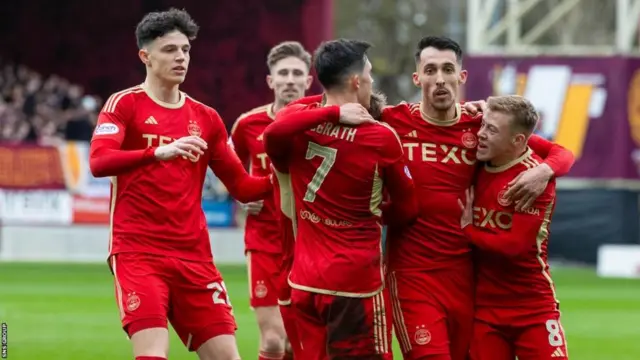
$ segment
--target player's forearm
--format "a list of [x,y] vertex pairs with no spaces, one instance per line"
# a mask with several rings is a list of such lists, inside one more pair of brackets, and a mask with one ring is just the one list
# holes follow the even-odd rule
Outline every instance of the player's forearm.
[[550,167],[555,177],[561,177],[567,174],[571,169],[575,161],[574,155],[567,149],[561,146],[534,134],[529,141],[529,145],[535,153],[544,159],[544,163]]
[[153,147],[140,150],[121,150],[116,142],[111,140],[95,140],[91,143],[90,152],[90,159],[89,163],[92,174],[96,177],[118,176],[131,170],[137,167],[151,163],[155,161],[154,149]]
[[338,123],[340,118],[340,108],[337,106],[328,106],[313,109],[287,112],[286,114],[277,116],[276,121],[268,126],[264,133],[264,140],[266,145],[273,148],[279,142],[288,142],[292,136],[310,129],[326,122]]
[[294,101],[289,104],[288,105],[288,106],[297,105],[308,105],[322,102],[323,97],[322,93],[318,95],[313,95],[304,97]]
[[232,197],[243,203],[251,202],[261,200],[267,197],[272,192],[272,186],[270,177],[254,177],[248,174],[238,157],[226,142],[224,142],[211,149],[215,157],[211,160],[210,165],[214,173],[226,187]]
[[508,231],[501,231],[498,233],[489,233],[474,225],[468,225],[463,230],[468,239],[476,246],[482,250],[499,254],[508,257],[517,257],[527,250],[531,246],[535,243],[542,228],[544,220],[531,215],[516,213],[513,217],[511,229]]
[[400,161],[392,164],[384,170],[384,180],[389,198],[389,202],[384,205],[383,209],[383,219],[384,223],[394,227],[400,227],[408,225],[417,219],[419,212],[419,208],[414,184],[410,177],[404,171],[405,167],[404,162]]

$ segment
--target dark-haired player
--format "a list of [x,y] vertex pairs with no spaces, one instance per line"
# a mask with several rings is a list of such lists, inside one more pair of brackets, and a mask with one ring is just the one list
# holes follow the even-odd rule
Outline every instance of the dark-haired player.
[[[282,320],[289,321],[286,307],[290,302],[289,294],[284,293],[284,297],[279,298],[278,285],[283,261],[282,236],[278,211],[275,207],[273,196],[262,201],[246,204],[248,214],[245,229],[245,244],[250,292],[250,305],[254,309],[260,331],[260,352],[259,359],[278,359],[291,357],[291,351],[285,352],[285,331]],[[253,175],[266,176],[271,172],[269,159],[264,148],[263,133],[267,126],[272,123],[277,112],[289,103],[302,97],[311,84],[312,78],[309,74],[311,63],[311,56],[299,42],[287,41],[277,45],[270,50],[267,59],[268,68],[267,83],[274,93],[274,102],[257,108],[240,116],[234,124],[231,131],[231,138],[234,149]],[[283,307],[279,311],[278,306],[279,300]]]
[[483,123],[478,135],[479,141],[477,158],[485,163],[475,182],[475,192],[472,188],[467,194],[465,203],[459,202],[462,211],[461,226],[468,237],[477,248],[476,258],[477,280],[475,295],[476,303],[475,321],[471,349],[471,360],[557,360],[568,359],[565,335],[561,325],[557,299],[547,260],[547,251],[550,223],[555,204],[555,180],[551,181],[531,206],[525,210],[518,210],[515,205],[505,194],[511,181],[522,172],[539,165],[542,160],[527,145],[539,118],[532,104],[521,96],[489,97]]
[[123,327],[131,339],[136,360],[167,360],[169,343],[167,325],[168,319],[188,349],[197,352],[200,359],[240,359],[234,337],[236,325],[223,279],[213,263],[206,221],[200,204],[206,169],[209,165],[235,198],[245,201],[256,201],[270,194],[271,186],[269,177],[256,178],[248,175],[237,156],[227,143],[226,130],[220,117],[215,110],[194,100],[178,89],[185,78],[190,60],[190,41],[197,35],[198,27],[185,10],[172,10],[147,14],[136,27],[139,56],[146,68],[147,75],[143,84],[113,94],[103,106],[91,144],[90,166],[94,176],[112,176],[111,234],[109,264],[114,275],[116,296]]
[[[342,39],[323,43],[315,53],[314,66],[319,80],[325,90],[326,104],[292,105],[282,110],[265,132],[266,149],[278,174],[280,185],[289,184],[294,198],[294,206],[287,207],[296,230],[295,254],[289,282],[292,288],[292,302],[304,359],[391,359],[391,311],[384,285],[382,237],[382,191],[386,188],[391,201],[389,211],[384,212],[385,220],[399,226],[405,225],[414,219],[418,211],[410,175],[404,164],[401,145],[395,132],[387,125],[375,122],[352,126],[360,120],[372,119],[364,108],[370,108],[372,82],[371,65],[366,56],[370,44],[360,41]],[[282,199],[282,204],[291,204],[291,199]]]
[[[482,114],[471,115],[457,102],[460,85],[466,81],[467,73],[462,67],[462,50],[456,42],[448,38],[428,36],[419,42],[415,56],[417,70],[413,75],[414,84],[422,89],[422,102],[415,104],[402,104],[385,110],[382,119],[397,131],[402,141],[408,166],[413,176],[422,213],[416,222],[402,231],[389,230],[389,282],[394,308],[394,327],[405,359],[454,360],[465,360],[468,354],[473,325],[474,297],[474,278],[470,244],[459,226],[460,212],[457,201],[472,183],[477,169],[476,153],[478,143],[477,134],[481,124]],[[543,193],[547,183],[552,177],[566,174],[574,162],[573,155],[567,150],[537,136],[532,136],[529,143],[534,152],[547,160],[523,174],[517,186],[524,184],[525,196],[516,197],[522,207]],[[513,190],[506,195],[513,201]]]

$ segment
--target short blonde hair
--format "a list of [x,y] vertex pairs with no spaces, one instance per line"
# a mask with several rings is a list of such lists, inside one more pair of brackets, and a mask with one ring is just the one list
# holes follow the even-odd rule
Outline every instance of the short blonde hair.
[[310,53],[306,51],[302,45],[298,42],[294,41],[287,41],[279,44],[273,47],[269,52],[267,59],[267,64],[270,69],[278,62],[283,59],[289,57],[295,57],[303,61],[309,69],[311,65],[311,57]]
[[512,125],[520,128],[526,132],[527,136],[533,133],[538,123],[539,116],[533,104],[524,97],[516,95],[508,95],[506,96],[497,96],[489,97],[487,101],[487,107],[489,111],[498,112],[511,115],[512,117]]

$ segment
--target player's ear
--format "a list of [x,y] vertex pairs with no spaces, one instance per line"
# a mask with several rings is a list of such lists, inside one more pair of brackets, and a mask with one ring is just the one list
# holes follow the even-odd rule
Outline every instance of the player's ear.
[[350,77],[351,86],[352,84],[353,88],[358,89],[360,88],[360,76],[356,74],[355,74]]
[[461,84],[465,84],[468,76],[468,74],[467,70],[461,70],[459,78],[459,83]]
[[150,66],[149,53],[147,49],[143,48],[141,50],[140,48],[138,54],[140,59],[146,66]]
[[308,77],[307,75],[306,85],[305,89],[308,90],[311,86],[313,82],[313,76],[309,75]]
[[274,88],[273,83],[273,79],[271,75],[267,75],[266,78],[266,82],[269,88],[273,90]]
[[412,79],[415,86],[417,87],[421,87],[420,85],[419,76],[417,72],[414,72],[412,75]]

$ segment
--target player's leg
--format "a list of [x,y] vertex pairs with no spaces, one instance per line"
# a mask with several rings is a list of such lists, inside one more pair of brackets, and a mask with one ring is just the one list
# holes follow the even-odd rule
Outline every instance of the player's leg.
[[200,359],[213,360],[233,360],[240,359],[235,338],[236,324],[232,312],[232,308],[223,279],[213,263],[190,262],[177,259],[173,259],[176,271],[172,275],[170,283],[170,289],[172,300],[169,319],[177,333],[189,351],[196,351]]
[[432,296],[433,287],[430,281],[423,272],[402,272],[392,271],[389,275],[387,281],[391,296],[393,315],[393,326],[405,360],[427,359],[432,360],[450,360],[449,345],[449,338],[445,311],[439,303]]
[[169,296],[169,286],[164,282],[166,267],[166,258],[146,254],[130,253],[112,255],[110,262],[110,266],[114,276],[116,298],[124,330],[131,339],[135,359],[166,359],[168,355],[169,341],[167,326],[167,319]]
[[294,311],[291,306],[291,300],[288,302],[281,303],[280,307],[280,311],[287,337],[288,340],[285,345],[285,356],[282,358],[285,360],[296,358],[301,358],[301,353],[300,340],[298,335],[298,331]]
[[515,360],[515,355],[514,348],[510,340],[501,332],[499,330],[484,322],[476,321],[473,327],[473,333],[470,348],[470,360]]
[[279,267],[283,256],[259,252],[247,252],[247,266],[249,274],[250,304],[254,310],[260,331],[260,336],[259,359],[280,359],[284,356],[285,348],[285,330],[278,306],[278,290],[277,285],[279,278]]
[[472,263],[470,263],[459,268],[449,270],[439,271],[437,275],[433,277],[433,280],[439,282],[437,288],[442,290],[435,294],[439,302],[443,303],[447,310],[447,320],[450,343],[450,354],[452,360],[467,360],[473,331],[474,321],[474,305],[475,288]]
[[376,295],[368,298],[357,298],[323,295],[329,307],[325,315],[327,326],[327,345],[328,359],[393,359],[391,344],[392,317],[389,294],[386,289]]
[[547,320],[538,324],[522,328],[515,342],[516,348],[516,354],[519,360],[564,360],[569,359],[564,330],[560,322],[560,316],[558,312],[549,313]]
[[293,289],[291,295],[291,309],[296,320],[296,328],[300,346],[300,353],[295,353],[296,359],[313,360],[327,360],[327,339],[326,326],[324,321],[320,316],[326,309],[323,304],[318,301],[320,295],[304,291]]

